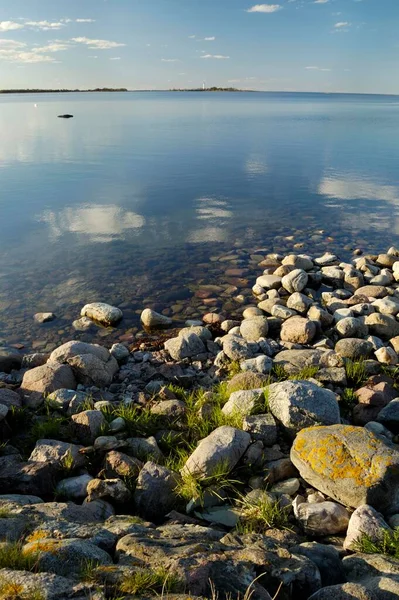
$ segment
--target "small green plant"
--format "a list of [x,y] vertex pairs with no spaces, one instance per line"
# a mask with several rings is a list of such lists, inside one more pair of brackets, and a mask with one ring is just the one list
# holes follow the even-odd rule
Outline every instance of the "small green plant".
[[10,427],[14,431],[25,431],[31,424],[32,415],[29,410],[25,407],[19,407],[11,406],[7,416],[7,420]]
[[236,493],[236,486],[242,485],[240,481],[230,476],[230,468],[227,462],[222,462],[213,470],[212,474],[206,477],[200,477],[187,471],[183,471],[175,489],[175,493],[187,502],[193,499],[198,500],[202,503],[206,492],[217,496],[223,491]]
[[63,431],[63,427],[65,424],[65,419],[62,417],[56,417],[48,417],[42,418],[33,423],[30,432],[30,437],[33,443],[41,439],[55,439],[62,440],[65,436],[65,432]]
[[237,529],[243,533],[264,533],[266,529],[272,528],[285,529],[289,529],[289,515],[290,507],[282,507],[279,501],[272,502],[266,497],[261,497],[255,500],[242,499],[241,516]]
[[228,377],[231,378],[240,373],[241,371],[241,367],[239,361],[232,361],[229,365],[227,369],[228,373]]
[[307,380],[313,378],[317,378],[318,371],[320,370],[320,367],[316,365],[310,365],[305,367],[298,372],[294,374],[290,374],[288,378],[288,379],[293,380]]
[[284,368],[284,366],[278,363],[275,363],[272,368],[271,375],[272,377],[278,381],[282,381],[287,379],[288,375]]
[[346,360],[345,363],[345,367],[346,377],[348,382],[348,386],[352,388],[357,388],[363,384],[364,384],[367,379],[367,374],[365,364],[363,359],[358,361]]
[[67,473],[69,473],[74,469],[75,465],[75,463],[71,449],[68,449],[64,456],[63,456],[61,461],[63,470]]
[[29,571],[33,571],[37,568],[38,558],[38,553],[23,554],[22,545],[20,542],[9,542],[0,546],[0,569],[5,568],[13,570]]
[[45,600],[45,596],[39,588],[25,590],[23,584],[13,582],[9,581],[5,578],[1,577],[0,580],[0,600]]
[[96,575],[96,570],[100,564],[98,561],[94,560],[87,559],[81,564],[79,576],[80,580],[86,582],[94,582],[97,580]]
[[0,506],[0,519],[6,519],[11,518],[15,515],[5,506]]
[[342,411],[345,416],[350,416],[354,407],[357,403],[357,399],[355,395],[355,390],[352,388],[346,388],[343,392],[340,402],[340,407]]
[[156,569],[158,570],[146,569],[138,569],[125,576],[119,586],[120,592],[140,596],[146,593],[177,593],[184,588],[184,583],[178,575],[163,568]]
[[149,409],[142,409],[136,406],[124,404],[120,404],[114,412],[114,417],[120,417],[124,419],[126,424],[126,428],[129,434],[135,436],[141,436],[146,437],[154,434],[162,428],[160,416],[152,414]]
[[382,554],[394,557],[395,559],[399,559],[399,528],[392,530],[383,530],[378,540],[374,539],[366,534],[362,535],[354,544],[354,549],[359,552],[367,554]]

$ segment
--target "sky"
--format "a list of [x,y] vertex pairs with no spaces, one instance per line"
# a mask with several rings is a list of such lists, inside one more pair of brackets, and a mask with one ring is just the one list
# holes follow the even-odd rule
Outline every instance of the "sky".
[[202,85],[271,91],[302,91],[399,94],[399,0],[271,0],[267,3],[254,4],[254,0],[0,0],[0,89],[33,88],[70,88],[123,87],[134,89],[196,88]]

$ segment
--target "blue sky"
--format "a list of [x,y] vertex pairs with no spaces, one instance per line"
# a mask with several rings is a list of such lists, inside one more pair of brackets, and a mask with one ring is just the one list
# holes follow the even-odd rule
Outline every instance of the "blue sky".
[[205,79],[207,86],[215,85],[264,90],[377,93],[399,93],[399,0],[274,0],[257,4],[250,0],[0,0],[0,88],[67,88],[108,86],[135,89],[162,89],[174,87],[200,87]]

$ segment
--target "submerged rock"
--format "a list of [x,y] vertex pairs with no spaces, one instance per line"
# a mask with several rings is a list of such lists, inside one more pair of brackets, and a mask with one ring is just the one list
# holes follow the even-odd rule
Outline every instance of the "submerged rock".
[[113,326],[117,324],[123,317],[122,311],[118,308],[105,303],[95,302],[84,306],[81,311],[81,317],[87,317],[93,320],[106,326]]

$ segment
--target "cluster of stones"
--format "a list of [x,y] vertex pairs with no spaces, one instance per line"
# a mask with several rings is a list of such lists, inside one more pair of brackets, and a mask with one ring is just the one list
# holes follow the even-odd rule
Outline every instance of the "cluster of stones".
[[[50,353],[21,356],[14,349],[0,348],[0,369],[6,373],[0,392],[0,435],[3,442],[10,438],[13,408],[26,407],[33,420],[46,399],[53,412],[69,418],[71,440],[40,439],[27,460],[21,458],[16,448],[5,442],[0,461],[0,503],[10,514],[0,520],[0,540],[23,540],[22,552],[39,552],[41,573],[22,573],[8,569],[0,569],[0,582],[45,588],[47,598],[94,597],[100,600],[132,569],[165,567],[178,574],[190,597],[210,598],[209,581],[223,594],[243,594],[253,580],[263,574],[253,585],[253,600],[270,600],[279,589],[285,599],[312,600],[386,599],[399,596],[399,561],[387,556],[358,554],[357,543],[365,533],[375,542],[399,525],[399,398],[396,391],[395,369],[399,361],[399,251],[392,247],[385,255],[355,257],[351,263],[342,263],[332,253],[316,258],[305,255],[268,255],[259,263],[263,271],[253,288],[255,302],[243,308],[241,320],[227,319],[228,315],[209,313],[202,322],[193,321],[164,343],[164,349],[132,351],[118,343],[110,349],[71,340]],[[165,386],[173,382],[187,389],[211,389],[224,378],[233,362],[241,371],[228,382],[229,395],[221,413],[241,418],[242,428],[222,425],[201,441],[179,473],[165,467],[161,439],[182,436],[187,405]],[[183,508],[177,492],[179,482],[190,476],[205,485],[222,466],[226,473],[247,473],[239,499],[221,489],[207,489],[202,499],[195,497]],[[103,413],[121,405],[145,406],[164,421],[165,429],[150,437],[129,437],[123,417],[107,422]],[[263,533],[241,533],[246,507],[275,502],[290,515],[291,531],[278,531],[266,526]],[[349,371],[347,362],[360,360],[367,378],[354,392],[356,403],[349,412],[344,403]],[[106,313],[120,321],[118,310],[99,303],[82,308],[82,317],[101,321]],[[98,563],[96,583],[80,583],[78,573],[83,557]],[[142,313],[142,322],[147,328],[171,327],[172,321],[148,308]],[[211,391],[205,403],[198,407],[198,419],[205,419],[213,403]],[[303,380],[306,368],[313,376]],[[131,520],[132,513],[145,520]],[[172,597],[186,600],[186,593]]]

